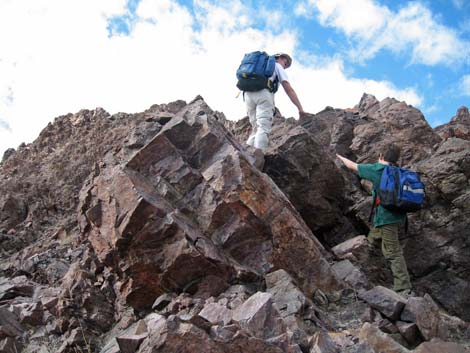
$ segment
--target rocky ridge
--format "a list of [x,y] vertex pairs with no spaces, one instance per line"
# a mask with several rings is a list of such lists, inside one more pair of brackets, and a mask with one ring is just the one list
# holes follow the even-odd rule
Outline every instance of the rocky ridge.
[[[0,352],[248,352],[466,352],[470,341],[468,288],[470,275],[468,230],[470,158],[468,109],[462,107],[448,125],[432,129],[417,109],[389,98],[380,102],[366,94],[355,108],[346,110],[330,108],[299,121],[276,116],[263,172],[253,166],[254,160],[243,144],[250,129],[247,118],[235,122],[227,121],[222,114],[211,110],[200,96],[188,104],[182,101],[153,106],[143,113],[110,115],[101,109],[62,116],[46,127],[35,142],[5,154],[1,167],[0,228]],[[404,298],[387,289],[391,278],[380,255],[368,248],[365,238],[370,201],[367,190],[334,160],[336,151],[360,162],[373,162],[377,157],[373,148],[393,141],[403,148],[403,164],[420,171],[427,188],[428,201],[424,210],[410,216],[410,228],[403,245],[418,297]]]

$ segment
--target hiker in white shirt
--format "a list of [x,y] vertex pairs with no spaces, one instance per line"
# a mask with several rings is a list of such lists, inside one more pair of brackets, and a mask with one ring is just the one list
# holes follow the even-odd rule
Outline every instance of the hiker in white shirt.
[[[272,120],[275,113],[275,109],[274,96],[276,89],[272,92],[267,88],[258,91],[245,93],[245,100],[249,119],[252,126],[252,132],[247,141],[247,144],[265,152],[268,146],[269,140],[268,136],[271,131],[272,125]],[[287,54],[283,53],[279,53],[274,55],[276,59],[275,70],[269,81],[273,82],[275,87],[280,83],[293,104],[298,108],[300,118],[306,114],[303,108],[296,93],[290,84],[285,70],[292,65],[292,58]]]

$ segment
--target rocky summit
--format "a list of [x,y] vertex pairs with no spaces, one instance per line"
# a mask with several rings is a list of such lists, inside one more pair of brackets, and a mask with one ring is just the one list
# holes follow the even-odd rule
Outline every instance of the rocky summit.
[[[251,130],[248,118],[229,122],[222,113],[211,110],[202,97],[153,106],[141,113],[112,115],[99,108],[58,117],[44,129],[33,143],[5,152],[0,168],[0,353],[161,353],[253,353],[257,352],[324,353],[470,352],[470,116],[467,108],[462,106],[448,124],[431,129],[420,110],[391,98],[380,101],[365,93],[356,107],[347,109],[328,108],[297,120],[276,113],[262,170],[245,142]],[[370,189],[336,160],[336,152],[360,163],[375,163],[379,147],[396,142],[402,149],[401,165],[418,171],[426,187],[425,208],[408,216],[409,229],[400,236],[415,292],[406,298],[392,291],[391,274],[379,250],[370,247],[366,239],[371,202]]]

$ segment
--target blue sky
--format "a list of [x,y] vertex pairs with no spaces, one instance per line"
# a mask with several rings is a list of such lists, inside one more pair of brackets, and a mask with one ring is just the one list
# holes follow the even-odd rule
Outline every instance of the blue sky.
[[[21,142],[31,143],[44,127],[57,116],[100,107],[111,113],[123,112],[132,113],[143,111],[154,104],[166,103],[178,99],[190,100],[200,93],[214,110],[222,111],[232,121],[245,116],[244,104],[235,87],[235,71],[244,53],[252,50],[283,51],[292,54],[294,62],[287,74],[306,111],[315,113],[327,106],[350,108],[357,104],[363,93],[373,94],[379,99],[393,97],[419,108],[432,127],[448,122],[460,106],[470,106],[470,0],[401,1],[381,0],[311,0],[291,1],[179,0],[0,0],[0,154],[8,147],[16,148]],[[296,110],[282,90],[276,96],[276,104],[285,116],[297,116]]]

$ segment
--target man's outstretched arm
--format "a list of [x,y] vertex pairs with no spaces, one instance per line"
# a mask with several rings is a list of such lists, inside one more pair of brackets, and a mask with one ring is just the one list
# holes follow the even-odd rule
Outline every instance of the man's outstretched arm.
[[337,153],[337,158],[341,160],[347,168],[357,173],[358,171],[358,164],[338,154]]
[[299,113],[299,117],[301,117],[307,114],[303,109],[303,108],[297,95],[295,91],[292,87],[288,81],[282,81],[282,85],[286,93],[292,102],[298,109]]

